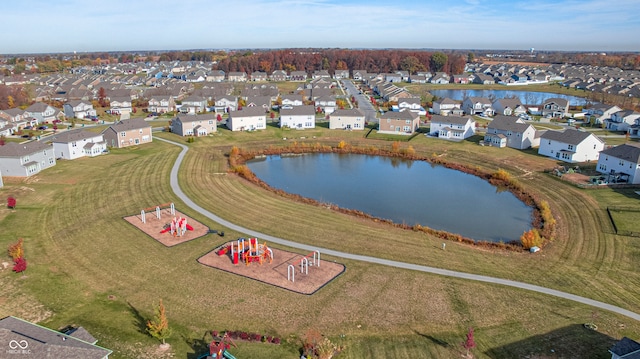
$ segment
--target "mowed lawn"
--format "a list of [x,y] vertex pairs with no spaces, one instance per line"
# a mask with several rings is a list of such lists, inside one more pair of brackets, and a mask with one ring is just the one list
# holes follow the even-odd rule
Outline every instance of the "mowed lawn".
[[[186,208],[169,188],[169,172],[180,148],[155,140],[153,144],[122,150],[98,158],[59,162],[57,166],[25,181],[6,180],[0,196],[14,195],[18,200],[17,210],[0,209],[0,249],[23,237],[29,266],[24,276],[0,270],[0,316],[15,315],[56,329],[73,323],[87,328],[103,346],[114,350],[113,358],[153,358],[157,342],[144,333],[144,322],[152,316],[152,304],[163,298],[175,334],[168,340],[177,358],[195,358],[206,350],[206,330],[242,330],[282,337],[282,346],[240,342],[230,351],[239,358],[299,358],[300,337],[309,329],[316,329],[346,347],[340,358],[457,358],[463,353],[461,344],[469,327],[473,327],[478,347],[472,351],[479,358],[510,358],[536,354],[563,357],[605,357],[614,340],[626,336],[640,339],[640,324],[627,318],[553,297],[500,286],[453,279],[323,256],[323,260],[336,260],[346,265],[346,272],[312,296],[304,296],[197,264],[196,259],[228,239],[243,236],[208,220]],[[482,249],[451,242],[443,252],[439,240],[417,233],[291,201],[257,187],[228,172],[226,155],[233,145],[250,148],[321,142],[334,145],[343,140],[353,145],[384,147],[392,142],[364,139],[364,133],[319,129],[305,132],[283,131],[270,126],[265,132],[233,133],[221,129],[217,135],[195,140],[179,173],[182,188],[196,203],[237,224],[290,240],[343,251],[523,281],[578,294],[640,312],[640,275],[636,267],[640,245],[637,239],[615,235],[606,213],[606,201],[625,199],[604,196],[608,190],[590,191],[575,188],[540,172],[555,165],[554,161],[526,152],[482,147],[473,142],[451,143],[418,136],[401,146],[412,146],[419,153],[492,170],[504,167],[527,187],[549,201],[559,223],[558,238],[539,255]],[[122,219],[145,208],[173,201],[178,209],[214,229],[225,231],[225,239],[213,234],[167,249]],[[597,333],[581,327],[586,321],[598,324]],[[187,143],[172,134],[161,134],[166,138]],[[377,188],[371,183],[372,196]]]

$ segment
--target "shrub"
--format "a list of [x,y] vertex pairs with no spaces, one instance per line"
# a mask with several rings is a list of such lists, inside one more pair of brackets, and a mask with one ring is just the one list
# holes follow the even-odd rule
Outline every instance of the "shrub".
[[14,260],[14,264],[13,271],[17,273],[19,273],[25,271],[27,267],[27,263],[24,257],[20,257]]
[[14,262],[18,259],[24,257],[23,240],[21,237],[17,242],[9,246],[8,251],[9,256],[11,257]]
[[530,231],[524,232],[520,239],[520,240],[522,244],[525,249],[529,249],[535,246],[536,246],[540,247],[542,243],[542,239],[537,229],[531,229]]
[[272,343],[278,345],[281,343],[281,339],[277,337],[275,337],[272,339]]

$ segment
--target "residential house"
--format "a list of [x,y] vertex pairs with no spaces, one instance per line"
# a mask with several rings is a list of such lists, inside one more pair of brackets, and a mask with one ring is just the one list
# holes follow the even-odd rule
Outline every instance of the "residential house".
[[366,70],[362,70],[356,69],[357,70],[353,70],[352,75],[353,80],[357,80],[359,81],[365,79],[367,72]]
[[47,122],[51,122],[57,119],[61,119],[65,116],[60,110],[53,107],[47,104],[40,102],[35,102],[35,103],[26,108],[23,115],[27,118],[31,117],[31,118],[35,119],[35,124],[39,124]]
[[640,144],[630,142],[601,151],[598,161],[597,171],[609,175],[609,182],[625,182],[631,184],[640,184]]
[[450,81],[450,77],[447,73],[443,72],[436,72],[430,79],[430,83],[435,84],[448,84]]
[[492,103],[492,107],[495,113],[508,116],[518,116],[524,114],[526,114],[527,110],[522,104],[518,98],[505,98],[501,99],[497,99]]
[[266,129],[266,114],[262,108],[258,107],[246,107],[241,110],[233,111],[235,110],[230,111],[226,126],[232,131],[249,131]]
[[288,77],[286,71],[282,70],[274,70],[270,76],[270,80],[273,81],[286,81]]
[[485,97],[467,97],[463,100],[461,108],[465,114],[472,115],[489,116],[493,116],[495,112],[492,106],[490,99]]
[[76,100],[71,100],[63,105],[64,109],[64,113],[65,117],[70,118],[74,118],[83,119],[89,117],[93,117],[97,115],[96,111],[93,107],[92,103],[88,101]]
[[148,106],[148,111],[152,113],[160,114],[170,112],[174,112],[176,109],[176,105],[173,96],[169,95],[155,95],[149,99]]
[[312,79],[316,79],[323,78],[329,79],[332,77],[328,71],[329,70],[317,70],[312,73]]
[[53,149],[50,144],[39,141],[34,141],[25,143],[9,142],[0,147],[0,172],[3,176],[28,177],[36,174],[45,169],[55,166],[56,162]]
[[631,127],[640,119],[640,113],[632,110],[622,110],[612,114],[610,119],[605,120],[606,128],[612,131],[619,131],[630,132]]
[[363,130],[366,124],[365,121],[366,117],[364,112],[358,108],[351,109],[338,109],[333,112],[329,115],[329,129],[359,130]]
[[550,118],[557,118],[568,117],[569,115],[568,108],[569,110],[569,102],[567,99],[555,98],[551,98],[544,101],[542,107],[542,116]]
[[497,147],[509,147],[517,149],[525,149],[539,146],[540,142],[540,138],[537,133],[534,127],[523,120],[512,116],[496,115],[488,125],[484,139],[484,143]]
[[304,103],[304,99],[303,95],[293,94],[287,94],[281,96],[281,108],[290,108],[296,106],[302,106]]
[[573,129],[567,129],[563,131],[555,131],[551,130],[544,132],[540,138],[540,142],[538,154],[554,158],[568,163],[587,162],[598,160],[600,151],[604,149],[605,144],[603,140],[590,132]]
[[214,102],[214,108],[216,113],[228,113],[231,111],[235,111],[238,107],[238,98],[231,96],[222,96],[216,98]]
[[381,133],[395,134],[412,135],[418,130],[420,122],[420,118],[418,114],[406,109],[399,112],[391,111],[384,113],[380,118],[378,132]]
[[121,148],[148,143],[152,142],[152,132],[151,125],[147,123],[144,119],[138,118],[122,120],[110,126],[102,132],[106,141],[108,146],[116,148]]
[[293,71],[290,73],[289,80],[292,81],[296,81],[298,82],[307,80],[307,72],[305,71]]
[[229,72],[227,78],[229,82],[244,82],[248,81],[248,78],[246,73],[244,72]]
[[414,74],[409,76],[408,82],[413,83],[419,83],[423,84],[428,83],[428,79],[426,75],[422,75]]
[[630,136],[631,137],[636,138],[640,137],[640,118],[639,118],[635,120],[634,124],[629,127],[627,131],[627,132]]
[[128,97],[113,97],[110,101],[110,114],[129,115],[132,111],[132,100]]
[[452,83],[461,84],[469,84],[470,82],[470,80],[469,75],[465,74],[457,74],[451,76],[451,81]]
[[220,70],[214,70],[206,76],[206,81],[213,82],[222,82],[225,80],[226,74],[224,71]]
[[595,104],[587,109],[585,114],[585,118],[592,123],[597,125],[601,124],[610,119],[613,114],[622,110],[621,108],[615,105],[599,104]]
[[248,107],[258,107],[262,108],[265,112],[268,112],[271,108],[271,104],[272,98],[269,96],[250,96],[246,98],[245,102],[245,106]]
[[339,70],[340,69],[336,69],[333,78],[336,79],[348,79],[349,77],[349,70],[345,69]]
[[86,131],[81,129],[62,132],[53,136],[50,141],[53,145],[53,150],[54,154],[57,159],[73,160],[82,157],[94,157],[106,153],[107,149],[107,144],[104,138],[103,134]]
[[426,110],[422,107],[420,97],[406,97],[398,99],[398,109],[400,110],[404,109],[408,109],[413,112],[417,113],[417,114],[422,116],[426,115]]
[[402,75],[398,73],[384,73],[383,75],[382,73],[385,82],[394,83],[401,82],[402,80]]
[[304,105],[302,106],[296,106],[290,109],[282,109],[280,112],[280,128],[286,127],[296,129],[306,129],[315,128],[315,107],[310,105]]
[[431,119],[429,134],[432,136],[449,140],[462,140],[472,136],[475,134],[476,122],[470,117],[433,115]]
[[19,108],[10,108],[12,109],[0,110],[0,118],[7,121],[1,129],[2,133],[6,135],[11,134],[28,125],[33,126],[37,125],[37,120],[31,117],[27,117],[25,114],[25,111]]
[[435,114],[446,116],[452,114],[457,115],[461,115],[465,112],[461,108],[461,103],[457,101],[447,98],[441,99],[443,100],[433,102],[432,112]]
[[473,79],[473,83],[486,85],[491,84],[495,84],[495,79],[490,75],[483,73],[476,73]]
[[260,81],[267,81],[267,74],[264,72],[259,71],[255,71],[251,73],[251,81],[255,81],[253,82]]
[[171,132],[183,136],[205,136],[209,134],[217,132],[217,122],[213,114],[204,114],[196,115],[190,114],[192,115],[177,115],[171,122]]
[[207,112],[208,107],[208,103],[207,99],[201,96],[193,95],[182,100],[182,104],[180,108],[180,112],[182,113],[197,114],[195,113]]
[[325,95],[315,99],[315,104],[316,108],[318,108],[323,112],[328,115],[335,111],[337,106],[337,101],[335,96],[331,95]]
[[631,339],[627,337],[623,337],[620,341],[615,344],[609,351],[612,355],[611,359],[640,359],[640,343]]
[[108,359],[112,351],[96,345],[97,341],[84,327],[73,327],[63,332],[56,331],[13,316],[8,316],[0,320],[0,335],[5,343],[9,343],[6,348],[1,349],[6,358],[20,357],[45,358],[71,358],[94,359]]

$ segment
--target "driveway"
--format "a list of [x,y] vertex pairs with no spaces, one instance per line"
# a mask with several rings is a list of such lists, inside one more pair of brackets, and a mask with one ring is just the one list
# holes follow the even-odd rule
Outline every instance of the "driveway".
[[235,231],[244,233],[248,236],[261,238],[270,242],[310,252],[318,250],[324,255],[376,264],[434,274],[507,286],[554,296],[606,310],[640,321],[640,314],[606,303],[564,292],[527,283],[492,277],[408,263],[360,255],[312,246],[291,241],[252,230],[227,221],[193,202],[182,190],[178,182],[178,171],[188,149],[185,145],[156,137],[156,139],[181,147],[181,151],[177,158],[170,175],[170,184],[173,191],[189,207],[215,222]]
[[375,109],[367,95],[361,94],[351,80],[345,79],[341,81],[345,88],[348,96],[354,96],[354,97],[358,103],[359,108],[364,111],[365,115],[365,121],[369,123],[378,123],[377,114]]

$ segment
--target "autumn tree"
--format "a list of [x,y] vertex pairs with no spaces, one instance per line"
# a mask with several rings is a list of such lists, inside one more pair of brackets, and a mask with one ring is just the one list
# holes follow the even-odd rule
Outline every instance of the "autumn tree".
[[24,256],[23,241],[21,237],[16,243],[12,244],[8,247],[8,253],[11,258],[15,261],[16,259]]
[[401,61],[400,65],[400,69],[409,72],[410,75],[414,74],[418,71],[424,69],[424,67],[420,62],[420,61],[417,57],[413,56],[407,56]]
[[448,61],[448,56],[445,54],[441,52],[435,52],[431,57],[429,63],[431,71],[435,72],[439,72],[443,71],[444,68]]
[[468,358],[470,355],[470,350],[476,347],[476,344],[474,340],[474,332],[473,328],[470,327],[466,336],[466,340],[462,343],[463,348],[466,349],[467,353],[466,354]]
[[540,247],[542,243],[542,239],[537,229],[536,230],[535,228],[528,231],[524,232],[520,238],[521,243],[522,245],[525,249],[529,249],[533,247]]
[[100,106],[102,107],[106,107],[106,90],[102,87],[100,87],[98,93],[98,101]]
[[153,337],[161,341],[164,346],[165,340],[170,337],[171,333],[169,326],[165,308],[162,299],[160,299],[158,305],[154,309],[155,314],[153,319],[147,322],[147,332]]

